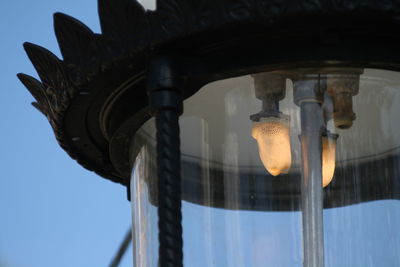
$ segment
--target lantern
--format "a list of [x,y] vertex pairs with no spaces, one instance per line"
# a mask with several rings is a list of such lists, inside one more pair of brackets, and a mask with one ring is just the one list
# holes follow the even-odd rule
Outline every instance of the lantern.
[[400,110],[399,4],[395,1],[261,1],[188,1],[168,0],[158,1],[156,11],[148,11],[134,0],[98,1],[102,34],[95,34],[78,21],[64,14],[55,13],[55,30],[63,57],[62,61],[43,48],[26,42],[25,48],[42,82],[23,74],[18,76],[37,100],[35,106],[47,116],[62,147],[83,166],[127,187],[128,199],[132,202],[134,266],[303,266],[307,267],[336,266],[400,266],[399,202],[400,192],[399,163],[400,127],[396,121]]

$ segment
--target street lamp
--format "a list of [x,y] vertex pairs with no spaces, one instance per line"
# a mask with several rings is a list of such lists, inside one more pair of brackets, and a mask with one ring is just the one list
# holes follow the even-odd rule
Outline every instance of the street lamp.
[[[64,14],[55,13],[55,30],[63,57],[62,61],[43,48],[26,42],[24,46],[42,82],[24,74],[18,76],[38,102],[33,104],[47,116],[62,147],[82,165],[103,177],[125,185],[132,204],[134,257],[135,266],[227,266],[302,266],[309,267],[354,265],[391,266],[400,264],[396,251],[400,248],[398,199],[400,195],[399,164],[400,128],[396,122],[400,109],[400,38],[400,7],[397,1],[324,1],[314,0],[237,1],[209,0],[198,1],[158,0],[156,11],[146,11],[137,1],[125,0],[114,1],[98,0],[102,34],[96,34],[78,21]],[[367,220],[376,214],[380,218],[374,225]],[[371,236],[371,231],[382,233],[381,237]],[[387,249],[382,249],[382,240],[388,241]],[[364,206],[373,200],[378,206]]]

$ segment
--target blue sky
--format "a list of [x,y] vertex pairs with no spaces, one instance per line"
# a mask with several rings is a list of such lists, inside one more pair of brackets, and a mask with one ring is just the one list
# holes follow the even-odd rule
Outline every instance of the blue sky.
[[[55,266],[107,266],[131,223],[130,214],[130,204],[126,199],[126,193],[123,187],[103,179],[81,167],[66,154],[58,145],[46,118],[29,104],[34,100],[17,78],[16,73],[21,72],[38,77],[22,47],[22,42],[27,41],[44,46],[60,57],[58,46],[54,35],[52,14],[58,11],[71,15],[82,21],[94,31],[99,33],[99,24],[96,0],[34,0],[1,0],[0,5],[0,73],[1,82],[0,95],[0,165],[1,169],[0,180],[0,267]],[[132,258],[130,249],[128,254],[121,266],[131,266]]]

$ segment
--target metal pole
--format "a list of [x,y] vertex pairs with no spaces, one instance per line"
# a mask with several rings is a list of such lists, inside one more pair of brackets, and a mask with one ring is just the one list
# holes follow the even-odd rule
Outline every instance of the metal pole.
[[128,248],[130,243],[132,240],[132,228],[133,227],[129,228],[127,233],[126,233],[122,243],[121,243],[119,248],[117,252],[109,266],[110,267],[118,267],[122,259]]
[[322,179],[322,145],[323,115],[321,105],[317,102],[305,101],[300,104],[301,110],[301,139],[302,161],[302,191],[301,195],[302,201],[303,242],[304,263],[304,267],[324,267],[324,251],[323,228],[323,202]]
[[157,139],[158,206],[159,267],[183,267],[183,248],[181,198],[181,162],[180,139],[179,116],[183,113],[182,84],[182,74],[180,73],[181,63],[179,58],[171,55],[162,55],[160,54],[151,59],[148,67],[147,82],[149,101],[149,105],[156,119]]

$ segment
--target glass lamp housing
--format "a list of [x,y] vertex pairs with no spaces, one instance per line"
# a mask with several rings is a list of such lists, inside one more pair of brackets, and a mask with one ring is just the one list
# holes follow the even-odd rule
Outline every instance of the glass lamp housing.
[[[399,166],[400,126],[397,122],[400,111],[400,73],[366,68],[355,82],[346,73],[346,69],[342,69],[340,74],[308,69],[306,77],[295,70],[284,78],[285,97],[279,100],[279,115],[268,123],[280,123],[279,140],[275,143],[266,137],[259,136],[267,115],[257,121],[250,120],[250,116],[263,110],[263,102],[255,96],[254,76],[249,75],[213,82],[205,86],[184,102],[184,112],[180,120],[181,133],[182,199],[184,258],[184,266],[250,267],[272,266],[289,267],[307,266],[310,255],[318,255],[326,267],[345,266],[400,266],[400,201],[400,170]],[[149,119],[136,133],[131,142],[131,159],[132,165],[131,188],[134,237],[134,262],[136,267],[158,267],[157,189],[155,120]],[[306,166],[303,142],[304,134],[304,121],[312,122],[315,118],[300,111],[306,101],[318,102],[317,111],[323,114],[323,128],[319,139],[310,139],[309,143],[320,145],[320,152],[312,154],[321,161],[319,186],[311,188],[322,193],[321,211],[309,220],[322,222],[318,229],[306,227],[308,212],[304,200]],[[298,87],[310,83],[319,83],[320,95],[315,98],[305,97],[300,101],[296,98]],[[277,171],[269,169],[268,164],[284,158]],[[306,240],[310,231],[319,235],[319,241]],[[345,88],[357,85],[357,92],[352,93]],[[287,118],[282,124],[281,117]],[[341,90],[342,94],[334,94]]]

